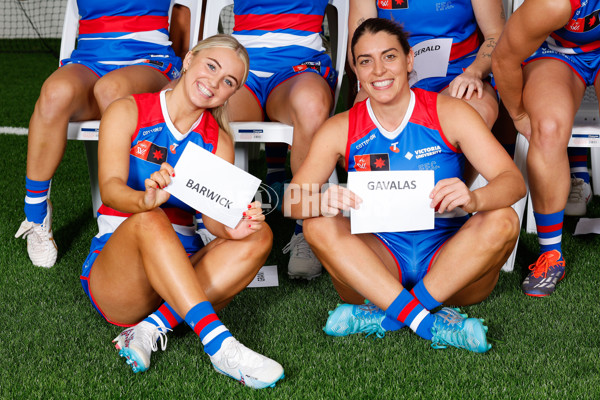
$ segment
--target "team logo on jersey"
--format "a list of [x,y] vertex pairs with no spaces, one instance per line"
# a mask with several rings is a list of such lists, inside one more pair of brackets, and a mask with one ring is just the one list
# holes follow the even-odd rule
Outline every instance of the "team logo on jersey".
[[319,73],[321,72],[321,63],[319,62],[312,62],[306,61],[308,62],[303,62],[302,64],[294,66],[293,67],[294,72],[298,72],[307,71],[305,70],[310,69],[314,70]]
[[393,142],[395,143],[392,143],[389,149],[394,153],[398,153],[400,151],[397,147],[398,142]]
[[410,6],[408,6],[408,1],[410,0],[378,0],[377,5],[379,9],[406,9]]
[[171,144],[169,148],[172,154],[176,154],[176,149],[179,144],[177,143],[173,143],[175,144]]
[[354,155],[355,169],[357,171],[389,171],[389,155],[386,153],[379,153],[375,154]]
[[600,23],[599,16],[600,10],[597,10],[592,13],[582,18],[574,19],[570,21],[567,27],[567,30],[580,33],[583,32],[587,32],[597,27]]
[[131,149],[130,154],[135,157],[152,163],[159,164],[159,165],[166,161],[167,152],[167,148],[159,146],[149,141],[144,140],[139,142]]

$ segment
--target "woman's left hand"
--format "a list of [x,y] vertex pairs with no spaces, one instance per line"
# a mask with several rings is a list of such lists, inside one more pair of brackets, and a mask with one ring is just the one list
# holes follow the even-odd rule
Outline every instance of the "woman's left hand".
[[262,211],[261,204],[259,201],[255,201],[248,206],[248,210],[244,212],[243,218],[238,224],[235,229],[225,227],[226,232],[228,233],[231,239],[238,240],[246,237],[253,233],[258,231],[264,227],[265,216]]
[[482,99],[483,93],[483,82],[475,73],[465,70],[462,74],[458,75],[449,85],[449,94],[453,97],[460,99],[464,97],[466,100],[470,100],[472,96],[475,91],[477,92],[477,97]]
[[458,207],[469,213],[477,211],[476,198],[463,181],[458,178],[449,178],[438,181],[430,195],[432,201],[430,206],[440,213],[447,211],[451,211]]

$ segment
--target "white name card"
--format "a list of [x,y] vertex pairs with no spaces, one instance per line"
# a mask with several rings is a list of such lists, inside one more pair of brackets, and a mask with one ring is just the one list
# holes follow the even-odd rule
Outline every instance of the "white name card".
[[235,228],[247,207],[253,200],[260,183],[259,179],[233,165],[195,144],[190,142],[186,147],[177,163],[174,167],[175,171],[175,176],[165,190],[191,207],[231,228]]
[[425,230],[434,228],[434,209],[430,207],[431,200],[429,196],[434,186],[434,171],[428,170],[426,171],[375,171],[349,172],[348,177],[348,188],[363,200],[358,209],[350,209],[351,233],[390,232]]
[[415,56],[414,63],[414,69],[415,73],[410,74],[409,85],[412,86],[420,80],[431,77],[446,77],[452,42],[452,38],[443,38],[439,39],[432,39],[421,42],[411,48]]

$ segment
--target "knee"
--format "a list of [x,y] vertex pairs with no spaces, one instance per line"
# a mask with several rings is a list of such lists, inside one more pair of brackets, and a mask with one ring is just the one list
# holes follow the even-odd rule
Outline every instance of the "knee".
[[[260,230],[256,231],[244,239],[240,242],[247,244],[244,246],[239,246],[238,256],[243,260],[262,260],[261,263],[267,258],[272,248],[273,240],[273,235],[272,231],[268,225],[265,222],[264,225]],[[263,265],[261,264],[259,268]]]
[[482,231],[479,242],[488,249],[499,251],[503,250],[506,246],[514,243],[518,238],[520,231],[520,221],[516,212],[510,207],[487,212],[482,221],[485,227]]
[[94,96],[101,112],[103,113],[106,108],[114,101],[129,94],[122,88],[126,87],[126,83],[120,81],[120,80],[110,76],[105,76],[97,81],[93,90]]
[[145,212],[135,213],[128,217],[128,218],[136,227],[135,231],[139,234],[143,234],[149,231],[157,240],[166,233],[171,234],[173,230],[171,223],[164,211],[159,207]]
[[535,122],[532,121],[532,127],[533,133],[531,139],[531,146],[537,147],[543,154],[547,154],[549,155],[558,149],[564,150],[567,146],[570,135],[570,125],[555,117],[547,117]]
[[47,80],[43,85],[36,106],[37,111],[39,111],[39,115],[46,120],[53,120],[62,117],[68,119],[70,118],[70,114],[69,110],[73,102],[77,95],[77,88],[69,82],[65,80],[58,80]]
[[291,101],[292,109],[292,121],[295,128],[300,126],[300,129],[295,130],[294,135],[297,131],[301,134],[312,137],[329,116],[331,105],[331,96],[323,93],[305,93],[299,94]]
[[331,235],[335,218],[323,217],[317,217],[304,220],[303,225],[303,229],[304,237],[311,247],[317,248],[330,246],[332,243],[330,242],[333,235]]

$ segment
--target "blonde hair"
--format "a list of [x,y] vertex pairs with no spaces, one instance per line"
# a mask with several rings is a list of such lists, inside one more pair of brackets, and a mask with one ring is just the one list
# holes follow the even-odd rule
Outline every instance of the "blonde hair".
[[[249,57],[245,48],[231,35],[217,34],[201,41],[190,51],[193,57],[202,50],[210,48],[227,48],[233,50],[244,64],[244,74],[238,86],[238,89],[243,86],[248,76],[249,70]],[[226,108],[227,102],[223,103],[225,104],[209,110],[222,130],[223,129],[233,139]]]

